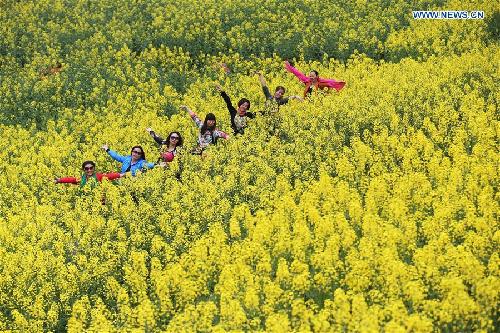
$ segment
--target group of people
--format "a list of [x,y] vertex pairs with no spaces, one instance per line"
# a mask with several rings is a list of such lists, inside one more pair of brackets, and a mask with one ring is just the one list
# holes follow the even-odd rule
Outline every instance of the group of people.
[[[129,156],[121,155],[110,149],[107,143],[101,147],[106,151],[110,157],[121,163],[121,172],[101,173],[96,173],[94,161],[85,161],[82,165],[83,174],[80,178],[70,177],[56,178],[54,183],[65,183],[78,184],[82,187],[87,185],[94,186],[105,178],[112,180],[122,177],[129,173],[134,177],[139,170],[151,169],[156,166],[165,166],[174,159],[183,145],[183,139],[180,133],[176,131],[170,133],[166,139],[159,137],[152,128],[145,129],[161,147],[159,157],[156,163],[147,162],[143,147],[134,145]],[[259,71],[257,74],[266,99],[264,113],[274,113],[278,111],[280,106],[287,104],[289,100],[295,99],[302,101],[316,90],[325,89],[334,89],[338,91],[345,87],[345,82],[321,78],[316,70],[311,70],[307,76],[294,67],[286,60],[284,64],[285,69],[295,75],[305,86],[303,97],[297,96],[284,97],[286,90],[283,86],[277,86],[273,94],[271,94],[263,75]],[[191,152],[192,154],[201,155],[207,146],[217,143],[218,138],[228,139],[230,135],[217,128],[216,116],[212,113],[208,113],[203,121],[187,106],[183,105],[179,108],[187,111],[199,130],[197,145]],[[230,98],[220,85],[216,84],[216,89],[225,102],[230,115],[231,127],[235,135],[244,134],[244,130],[247,126],[248,120],[256,117],[255,113],[249,111],[251,104],[247,98],[240,99],[235,108],[232,103]],[[224,63],[222,67],[226,73],[230,70]]]

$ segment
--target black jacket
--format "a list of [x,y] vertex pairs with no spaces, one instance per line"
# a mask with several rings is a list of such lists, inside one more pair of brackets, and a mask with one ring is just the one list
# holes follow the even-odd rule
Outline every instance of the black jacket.
[[[235,117],[240,115],[237,115],[237,109],[233,106],[229,97],[224,91],[221,91],[220,94],[224,100],[227,106],[227,108],[230,114],[231,120],[231,126],[234,131],[234,134],[243,134],[244,132],[244,128],[238,128],[235,123]],[[251,112],[246,112],[245,117],[252,119],[255,118],[255,114]]]

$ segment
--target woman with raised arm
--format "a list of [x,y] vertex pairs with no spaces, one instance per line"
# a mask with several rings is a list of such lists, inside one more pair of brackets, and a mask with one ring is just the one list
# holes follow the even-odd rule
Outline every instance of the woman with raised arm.
[[218,139],[219,138],[228,139],[229,135],[222,131],[216,128],[216,116],[212,113],[207,114],[203,123],[200,118],[190,109],[187,106],[183,105],[180,108],[187,111],[197,126],[200,130],[197,141],[198,145],[191,153],[194,154],[201,155],[204,149],[211,144],[216,144]]
[[122,175],[116,172],[110,173],[95,173],[95,163],[92,161],[85,161],[82,165],[83,174],[80,178],[74,177],[63,177],[54,179],[55,184],[64,183],[68,183],[76,185],[80,185],[80,189],[87,185],[93,188],[100,182],[102,182],[103,177],[109,180],[119,179]]
[[166,163],[171,162],[178,153],[183,144],[183,139],[179,132],[175,131],[170,133],[166,139],[160,137],[150,128],[145,129],[161,147],[160,156],[157,163],[162,164]]
[[286,60],[284,64],[285,69],[295,75],[301,82],[305,84],[304,97],[305,98],[313,92],[313,88],[317,89],[330,89],[332,88],[339,91],[347,84],[343,81],[337,81],[332,79],[328,79],[320,78],[318,72],[314,70],[310,71],[308,76],[298,70],[294,67]]
[[279,110],[279,106],[287,104],[289,100],[296,99],[302,101],[304,100],[301,97],[293,95],[288,97],[284,97],[286,89],[282,86],[277,86],[275,90],[274,95],[271,95],[270,91],[267,85],[265,78],[261,72],[256,72],[256,75],[258,75],[264,94],[266,98],[265,109],[264,113],[274,113]]
[[131,150],[131,155],[127,156],[123,156],[112,150],[111,150],[107,144],[103,144],[102,149],[104,150],[115,160],[122,163],[121,169],[121,173],[124,174],[130,171],[132,176],[136,175],[137,171],[144,169],[151,169],[156,165],[153,163],[147,162],[145,156],[144,149],[140,146],[134,146]]
[[247,125],[247,119],[251,119],[255,118],[255,114],[248,111],[250,108],[250,101],[245,98],[239,100],[237,110],[232,104],[230,98],[222,88],[221,86],[217,84],[216,88],[225,102],[230,115],[231,122],[231,126],[233,130],[235,135],[240,134],[244,134],[244,129]]

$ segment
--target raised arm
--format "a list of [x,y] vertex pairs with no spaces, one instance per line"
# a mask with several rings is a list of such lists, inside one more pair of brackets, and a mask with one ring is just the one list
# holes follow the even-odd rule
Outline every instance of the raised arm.
[[219,93],[224,100],[226,104],[228,110],[231,115],[236,114],[236,110],[233,106],[231,102],[230,98],[222,88],[219,84],[216,84],[216,88]]
[[267,84],[263,75],[261,72],[258,71],[254,74],[258,75],[259,81],[262,87],[267,86]]
[[192,119],[194,121],[198,128],[200,128],[203,126],[203,122],[199,118],[190,108],[185,105],[181,105],[180,108],[181,109],[187,111]]
[[230,98],[226,93],[225,91],[221,91],[220,94],[221,96],[224,100],[226,104],[228,110],[230,114],[234,114],[236,113],[236,109],[233,106],[231,102]]
[[152,136],[155,141],[156,142],[161,145],[162,143],[163,145],[164,139],[156,135],[156,134],[151,128],[147,128],[146,131]]
[[122,163],[125,162],[126,158],[127,157],[123,156],[112,150],[111,150],[107,144],[104,144],[102,147],[102,149],[106,151],[108,154],[109,155],[115,160]]
[[339,91],[345,86],[346,82],[342,81],[337,81],[333,79],[329,79],[319,78],[318,80],[320,84],[325,86],[329,88],[333,88]]
[[272,96],[268,87],[265,79],[262,73],[260,72],[256,72],[259,78],[259,81],[262,87],[264,95],[265,95],[266,99],[272,99]]
[[293,74],[303,83],[307,83],[309,82],[309,78],[304,74],[295,68],[296,67],[291,66],[289,62],[285,60],[284,65],[285,69]]

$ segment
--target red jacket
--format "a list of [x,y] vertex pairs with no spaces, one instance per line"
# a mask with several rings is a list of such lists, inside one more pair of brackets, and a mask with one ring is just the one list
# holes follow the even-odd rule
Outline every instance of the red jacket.
[[[106,173],[108,174],[102,173],[96,173],[96,177],[99,182],[101,182],[104,177],[110,180],[112,180],[117,179],[121,177],[121,174],[116,172],[111,172],[113,173]],[[71,177],[63,177],[58,179],[58,183],[69,183],[77,185],[80,184],[81,178]]]

